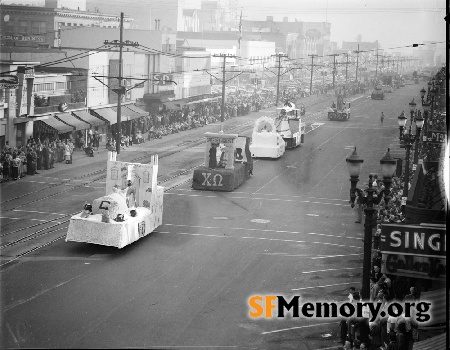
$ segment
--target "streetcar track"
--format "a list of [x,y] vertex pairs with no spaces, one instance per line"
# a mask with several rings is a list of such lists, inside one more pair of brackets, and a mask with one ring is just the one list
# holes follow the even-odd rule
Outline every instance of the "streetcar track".
[[[108,168],[104,168],[99,170],[89,173],[78,176],[66,181],[36,190],[13,198],[0,202],[1,205],[34,194],[59,186],[67,185],[68,183],[101,173],[105,173]],[[200,144],[205,142],[204,136],[192,140],[192,141],[184,147],[175,146],[176,150],[163,151],[161,155],[159,155],[159,159],[167,157],[181,152],[187,149],[195,147]],[[132,163],[143,160],[147,158],[149,161],[144,163],[148,163],[154,154],[150,154],[134,158],[127,162]],[[254,123],[250,123],[234,127],[227,130],[227,132],[238,129],[242,128],[243,129],[237,132],[241,132],[249,128]],[[90,184],[99,180],[107,176],[103,176],[97,179],[92,180],[88,182],[74,187],[68,190],[69,191],[76,188],[86,186],[84,185]],[[1,212],[7,212],[17,208],[12,208]],[[49,195],[51,196],[41,198],[46,199],[51,197],[54,195]],[[18,208],[24,206],[23,204],[17,207]],[[68,191],[63,191],[58,193],[64,193]],[[37,201],[33,201],[26,204],[33,203]]]
[[[25,242],[68,228],[68,226],[49,231],[49,229],[63,225],[70,221],[69,219],[46,228],[42,229],[0,246],[0,251],[8,247],[12,247]],[[58,186],[66,185],[68,183],[101,173],[106,172],[106,168],[94,172],[81,175],[69,180],[35,191],[1,202],[0,204],[7,203],[24,197],[33,194]],[[106,174],[87,182],[74,186],[67,190],[56,193],[15,207],[3,212],[8,212],[16,210],[21,207],[47,199],[73,190],[77,188],[82,187],[105,178]],[[45,247],[65,237],[66,233],[49,241],[28,250],[17,255],[13,258],[1,264],[0,267],[7,265],[29,254]],[[189,142],[187,147],[182,147],[181,149],[169,151],[163,151],[159,158],[164,158],[181,152],[187,149],[195,147],[205,142],[204,135]],[[65,217],[72,216],[79,212],[66,215],[31,226],[30,226],[0,235],[2,237],[41,225],[53,222],[55,220],[59,220]],[[158,185],[161,185],[167,182],[183,175],[205,164],[200,163],[159,182]],[[253,128],[254,122],[249,122],[245,124],[230,128],[226,132],[234,131],[241,132]],[[169,191],[186,183],[193,180],[190,178],[187,179],[164,189],[164,192]],[[149,162],[154,154],[137,157],[128,162],[131,163],[148,158]],[[268,112],[272,117],[276,112]]]

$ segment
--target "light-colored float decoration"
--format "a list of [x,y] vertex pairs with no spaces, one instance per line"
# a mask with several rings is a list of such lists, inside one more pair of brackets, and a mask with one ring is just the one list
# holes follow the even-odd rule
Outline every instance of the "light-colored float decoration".
[[257,158],[255,157],[268,158],[279,158],[284,154],[286,145],[281,135],[276,131],[276,127],[272,118],[264,116],[256,120],[252,135],[252,141],[250,147],[251,156]]
[[162,224],[164,187],[157,186],[158,156],[151,156],[151,162],[147,164],[133,163],[114,161],[110,157],[107,164],[106,195],[94,200],[92,206],[92,215],[86,215],[86,210],[71,217],[66,241],[84,242],[117,247],[121,248],[147,235]]
[[249,150],[250,138],[235,134],[213,133],[205,133],[206,143],[204,161],[204,166],[194,169],[192,189],[203,190],[226,191],[232,191],[249,178],[253,170],[253,162]]
[[283,107],[277,109],[278,114],[274,121],[277,131],[286,143],[286,148],[296,148],[299,144],[304,142],[305,126],[301,121],[300,113],[300,109],[296,108],[295,104],[288,102],[286,102]]
[[351,109],[350,108],[350,104],[349,102],[347,107],[346,101],[345,103],[343,97],[340,93],[337,97],[337,103],[333,103],[331,107],[327,109],[328,119],[332,121],[345,121],[349,120],[350,116]]

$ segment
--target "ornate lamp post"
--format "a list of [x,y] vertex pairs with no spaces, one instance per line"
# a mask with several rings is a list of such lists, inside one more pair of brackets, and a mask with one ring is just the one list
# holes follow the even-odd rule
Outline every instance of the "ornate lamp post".
[[400,131],[399,140],[401,142],[403,138],[403,131],[406,124],[407,119],[403,112],[398,118],[398,123]]
[[405,170],[404,185],[402,199],[402,212],[404,216],[405,214],[406,202],[407,201],[409,186],[409,180],[410,174],[409,170],[410,162],[410,151],[413,144],[415,140],[415,135],[411,134],[411,126],[410,124],[409,131],[409,132],[404,134],[403,137],[404,146],[406,149],[406,159]]
[[418,147],[421,131],[422,128],[424,123],[424,119],[422,118],[420,114],[418,115],[420,116],[416,117],[416,131],[415,146],[414,161],[414,165],[415,167],[418,163]]
[[414,113],[416,108],[416,103],[414,101],[414,97],[413,99],[409,104],[410,108],[411,120],[411,124],[412,122],[414,117]]
[[422,106],[424,113],[424,121],[423,125],[424,129],[423,136],[423,141],[426,142],[427,140],[427,134],[428,128],[427,126],[429,118],[430,103],[424,102],[422,105]]
[[362,299],[366,301],[370,299],[370,279],[372,252],[372,232],[374,224],[374,215],[376,210],[373,206],[379,204],[384,195],[386,206],[389,200],[389,196],[392,179],[396,166],[396,161],[390,154],[389,149],[385,156],[380,161],[385,191],[377,195],[376,190],[372,188],[373,180],[373,175],[369,174],[369,184],[366,190],[367,196],[362,197],[362,191],[356,187],[364,160],[358,156],[355,148],[353,152],[346,160],[350,177],[351,186],[350,191],[350,198],[351,206],[353,209],[357,191],[361,199],[360,203],[365,205],[364,210],[365,215],[364,232],[364,253],[363,270],[362,293]]
[[422,104],[424,103],[424,99],[426,92],[426,91],[423,87],[421,91],[420,89],[421,100],[422,98]]

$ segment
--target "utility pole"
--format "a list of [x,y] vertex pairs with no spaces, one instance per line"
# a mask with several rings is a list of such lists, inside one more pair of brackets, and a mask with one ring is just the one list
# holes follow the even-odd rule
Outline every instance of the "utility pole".
[[349,54],[347,53],[343,53],[344,56],[345,54],[347,58],[346,63],[341,63],[344,64],[346,65],[346,84],[348,80],[348,71],[349,57],[348,59]]
[[276,101],[276,105],[274,106],[278,107],[279,97],[279,92],[280,76],[281,76],[280,72],[281,68],[281,58],[285,58],[289,57],[285,54],[277,54],[272,56],[278,57],[278,62],[277,85],[277,90]]
[[340,55],[338,54],[333,54],[329,56],[333,56],[333,89],[335,89],[335,83],[336,67],[336,56]]
[[377,58],[376,63],[376,75],[375,79],[377,79],[378,71],[378,58],[380,55],[378,53],[378,48],[376,51],[376,60]]
[[310,97],[312,93],[312,83],[313,75],[314,65],[315,67],[314,62],[314,58],[318,56],[317,54],[312,54],[307,56],[310,56],[312,61],[311,62],[311,68],[310,85]]
[[364,51],[359,51],[359,43],[358,46],[358,50],[356,51],[352,51],[357,54],[357,59],[356,72],[356,76],[355,81],[358,82],[358,74],[359,58],[359,53]]
[[120,16],[120,37],[119,41],[115,40],[110,42],[106,40],[104,42],[105,45],[119,46],[119,76],[117,77],[118,81],[118,89],[111,89],[117,93],[118,100],[117,103],[117,125],[116,146],[116,150],[117,154],[120,154],[120,150],[121,132],[122,134],[121,125],[121,105],[122,95],[124,95],[126,91],[124,86],[122,86],[122,79],[123,81],[122,72],[122,55],[124,46],[132,46],[136,47],[140,45],[137,42],[123,41],[123,25],[124,13],[122,12]]
[[220,132],[223,132],[223,128],[225,107],[225,94],[226,74],[226,59],[229,58],[233,58],[237,57],[235,55],[227,54],[214,54],[213,57],[222,57],[223,59],[223,72],[222,87],[222,91],[221,112],[221,128]]

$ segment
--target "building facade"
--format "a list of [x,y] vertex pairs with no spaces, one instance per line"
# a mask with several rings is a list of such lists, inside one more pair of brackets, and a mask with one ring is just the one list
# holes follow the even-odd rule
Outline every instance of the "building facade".
[[[73,31],[83,27],[101,27],[118,28],[120,24],[119,18],[115,15],[92,12],[81,11],[57,7],[60,4],[56,1],[46,1],[46,7],[28,6],[0,5],[0,10],[2,14],[1,29],[1,41],[3,46],[44,48],[61,47],[60,37],[64,31]],[[129,27],[132,19],[127,17],[124,21],[124,28]]]

